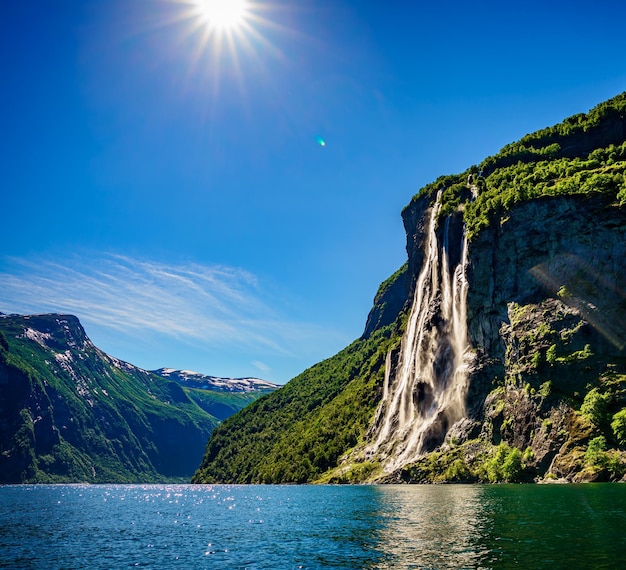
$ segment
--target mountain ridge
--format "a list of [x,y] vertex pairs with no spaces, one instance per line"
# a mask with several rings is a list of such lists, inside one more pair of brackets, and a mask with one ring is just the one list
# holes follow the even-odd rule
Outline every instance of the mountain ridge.
[[242,377],[238,378],[228,377],[220,377],[204,374],[189,370],[178,370],[170,368],[160,368],[158,369],[149,371],[164,378],[172,380],[182,385],[199,388],[211,389],[228,392],[248,392],[258,390],[275,390],[279,385],[254,377]]
[[187,478],[193,473],[210,432],[222,420],[272,388],[232,394],[184,386],[106,354],[94,345],[75,316],[54,313],[35,315],[0,315],[0,481],[4,483],[37,482],[145,482]]

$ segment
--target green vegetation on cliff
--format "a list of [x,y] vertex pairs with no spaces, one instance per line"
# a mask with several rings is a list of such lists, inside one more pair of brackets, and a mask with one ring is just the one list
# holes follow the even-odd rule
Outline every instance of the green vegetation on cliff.
[[[626,474],[626,341],[624,284],[626,180],[626,96],[626,92],[589,111],[527,136],[460,174],[443,176],[420,190],[402,212],[407,232],[408,264],[380,286],[363,337],[335,356],[311,368],[274,393],[238,413],[215,430],[193,482],[352,482],[375,481],[435,482],[494,482],[562,479],[578,481],[618,480]],[[364,452],[368,432],[381,399],[386,354],[399,344],[409,298],[423,263],[424,234],[428,212],[438,191],[442,191],[440,217],[462,214],[469,242],[468,329],[476,361],[468,379],[467,418],[451,427],[443,445],[391,474],[382,473],[380,461]]]
[[[555,126],[538,131],[504,147],[499,153],[484,160],[480,165],[472,167],[461,174],[444,176],[425,186],[413,199],[426,195],[431,195],[443,188],[441,215],[447,215],[463,204],[467,230],[470,237],[503,216],[516,204],[542,197],[606,194],[623,204],[626,200],[626,92],[597,106],[586,114],[578,114]],[[475,200],[471,200],[466,188],[468,179],[476,186],[479,192]]]

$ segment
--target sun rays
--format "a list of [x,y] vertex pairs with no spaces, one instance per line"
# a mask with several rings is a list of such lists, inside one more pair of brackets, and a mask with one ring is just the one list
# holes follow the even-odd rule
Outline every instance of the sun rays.
[[191,49],[189,64],[189,74],[212,77],[211,83],[214,90],[219,89],[218,84],[222,82],[224,74],[236,77],[236,81],[242,85],[246,82],[242,66],[244,61],[259,70],[269,58],[282,57],[280,51],[268,38],[268,30],[275,30],[281,27],[267,17],[268,5],[255,0],[170,0],[179,5],[179,13],[176,19]]
[[196,12],[199,19],[203,24],[219,32],[234,30],[242,26],[250,12],[250,3],[246,0],[195,0]]

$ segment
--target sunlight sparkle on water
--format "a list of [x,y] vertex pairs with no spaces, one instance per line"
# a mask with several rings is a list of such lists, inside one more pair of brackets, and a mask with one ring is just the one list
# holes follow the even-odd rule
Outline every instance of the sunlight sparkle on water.
[[0,567],[29,568],[89,568],[95,570],[129,567],[170,568],[330,568],[341,570],[360,568],[481,568],[546,567],[546,562],[565,568],[622,568],[626,547],[626,486],[617,484],[561,486],[557,485],[355,486],[210,486],[167,485],[94,485],[78,489],[65,485],[0,486],[0,527],[3,531]]

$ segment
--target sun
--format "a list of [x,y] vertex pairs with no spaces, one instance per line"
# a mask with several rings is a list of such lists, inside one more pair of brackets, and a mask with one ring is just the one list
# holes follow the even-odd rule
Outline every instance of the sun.
[[193,0],[196,7],[196,13],[203,23],[217,31],[229,31],[238,28],[244,23],[249,12],[249,2],[246,0]]
[[266,32],[270,30],[274,32],[286,29],[272,18],[276,9],[273,4],[274,0],[159,0],[169,5],[169,11],[164,13],[163,26],[175,25],[177,45],[184,49],[189,56],[185,86],[191,85],[190,81],[198,81],[203,89],[212,89],[211,101],[216,100],[224,84],[230,89],[238,88],[243,91],[246,87],[246,74],[254,68],[254,77],[258,78],[257,71],[265,67],[264,63],[270,59],[284,59],[283,53],[269,38]]

